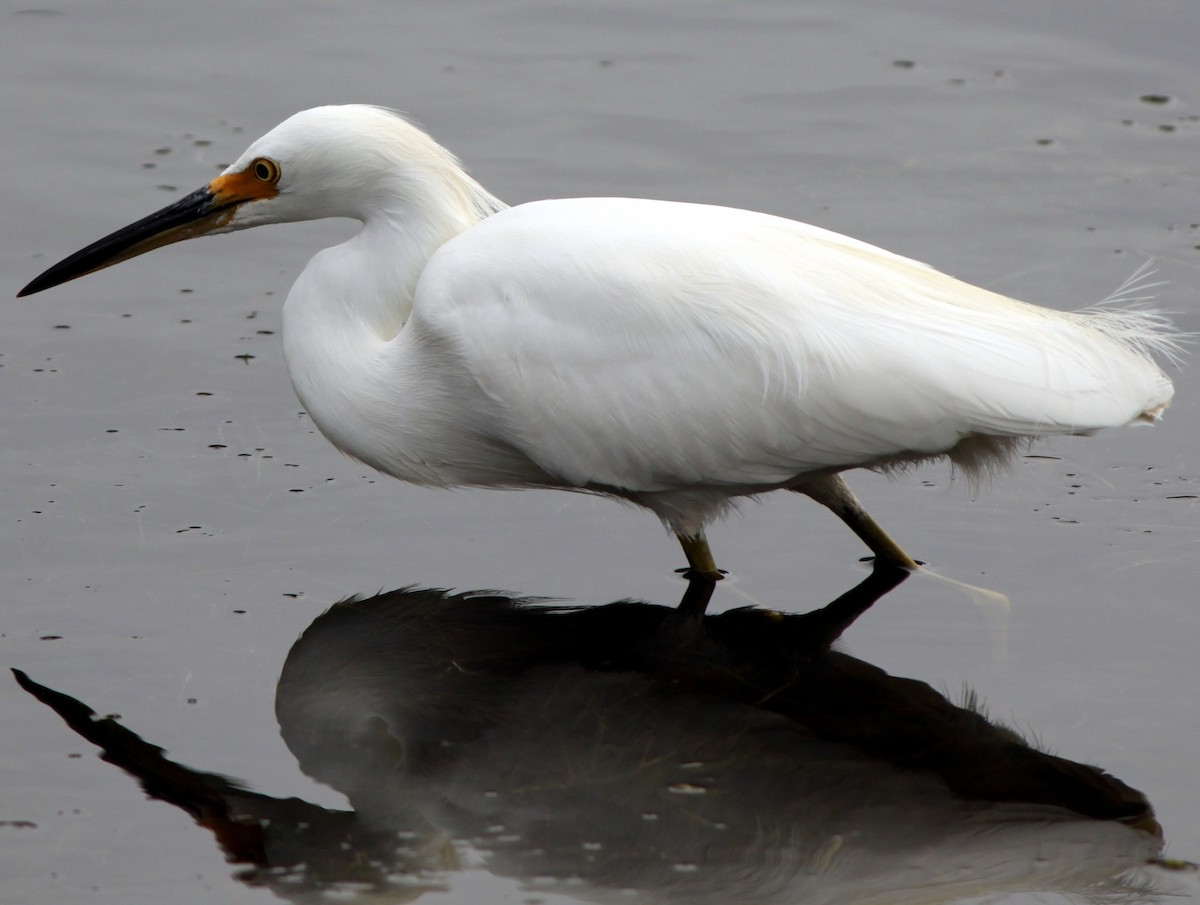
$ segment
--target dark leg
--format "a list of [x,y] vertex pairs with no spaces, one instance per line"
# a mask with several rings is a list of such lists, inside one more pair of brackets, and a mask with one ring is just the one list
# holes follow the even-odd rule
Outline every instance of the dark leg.
[[858,585],[821,609],[804,615],[805,627],[811,634],[818,649],[828,649],[852,623],[882,597],[899,585],[911,575],[911,570],[886,562],[876,560],[872,572]]
[[723,576],[716,567],[705,536],[702,531],[696,535],[677,535],[689,564],[685,574],[688,584],[677,610],[686,615],[699,617],[703,615],[717,583]]
[[832,511],[875,553],[877,560],[911,571],[920,568],[920,564],[907,554],[868,514],[840,476],[834,475],[815,480],[793,489],[797,492],[805,493]]

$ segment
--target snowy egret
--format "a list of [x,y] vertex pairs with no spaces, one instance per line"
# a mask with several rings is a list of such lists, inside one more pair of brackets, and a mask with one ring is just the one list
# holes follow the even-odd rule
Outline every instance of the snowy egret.
[[367,105],[323,106],[296,114],[259,139],[210,184],[54,265],[19,293],[28,295],[176,241],[266,224],[331,217],[357,218],[363,227],[351,240],[315,255],[294,284],[282,312],[286,364],[298,397],[320,430],[341,451],[395,478],[426,485],[564,489],[605,494],[645,506],[661,518],[683,544],[691,580],[684,606],[702,611],[720,574],[705,539],[704,527],[742,497],[782,488],[806,493],[836,513],[881,560],[912,569],[916,562],[870,518],[839,475],[852,467],[886,470],[945,456],[969,475],[986,471],[1011,456],[1025,439],[1157,420],[1174,390],[1150,354],[1174,348],[1172,328],[1152,311],[1105,307],[1067,314],[1011,300],[863,242],[781,217],[713,206],[624,198],[549,199],[508,208],[466,173],[455,157],[395,112]]

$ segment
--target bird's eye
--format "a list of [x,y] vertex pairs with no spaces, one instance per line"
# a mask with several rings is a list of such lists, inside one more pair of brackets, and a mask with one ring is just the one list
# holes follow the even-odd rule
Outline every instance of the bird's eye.
[[281,174],[280,169],[277,163],[267,158],[256,158],[251,165],[251,170],[255,178],[264,183],[273,184],[277,182]]

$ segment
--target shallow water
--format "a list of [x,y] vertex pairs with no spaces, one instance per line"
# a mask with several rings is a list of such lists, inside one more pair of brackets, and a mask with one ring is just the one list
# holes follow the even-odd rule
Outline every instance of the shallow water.
[[[0,262],[12,293],[54,260],[195,187],[291,111],[323,102],[367,101],[405,109],[463,158],[472,173],[508,202],[563,195],[628,194],[739,205],[806,220],[871,241],[1002,292],[1060,308],[1102,299],[1150,258],[1164,284],[1153,291],[1183,330],[1200,331],[1197,301],[1196,39],[1200,9],[1193,1],[970,4],[939,2],[556,4],[500,3],[190,5],[118,1],[3,10]],[[305,778],[280,738],[273,711],[276,678],[292,641],[337,598],[402,585],[500,589],[591,604],[630,597],[668,603],[679,595],[677,548],[649,516],[600,500],[557,493],[430,492],[376,477],[334,452],[300,413],[281,364],[278,306],[304,260],[350,228],[327,222],[264,230],[174,247],[36,297],[8,302],[0,361],[4,398],[0,483],[5,489],[0,661],[106,712],[193,768],[243,777],[258,792],[344,808],[342,796]],[[1200,719],[1196,692],[1197,400],[1195,366],[1177,371],[1178,399],[1160,426],[1046,444],[976,496],[936,466],[891,480],[855,474],[851,481],[874,515],[941,575],[1007,595],[1007,606],[926,575],[907,581],[852,627],[842,643],[856,656],[958,695],[970,685],[994,714],[1069,759],[1098,764],[1149,796],[1173,857],[1200,860],[1200,786],[1192,776]],[[20,902],[266,902],[271,893],[239,883],[206,832],[141,791],[13,683],[0,682],[0,835],[5,894]],[[731,570],[712,610],[756,602],[794,613],[820,606],[863,577],[858,541],[813,505],[787,494],[753,506],[709,535],[720,564]],[[513,885],[478,870],[460,901],[521,900]],[[1155,879],[1196,894],[1188,874]]]

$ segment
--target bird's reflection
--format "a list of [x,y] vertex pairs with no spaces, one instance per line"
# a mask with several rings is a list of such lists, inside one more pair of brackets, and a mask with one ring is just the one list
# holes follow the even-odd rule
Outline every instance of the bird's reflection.
[[922,682],[898,677],[830,648],[842,631],[906,574],[881,569],[827,607],[804,616],[741,609],[698,620],[664,607],[629,602],[590,608],[551,607],[501,596],[409,589],[339,604],[316,620],[292,648],[278,684],[277,712],[283,737],[307,773],[346,794],[354,812],[333,812],[296,800],[273,799],[166,761],[160,750],[73,700],[18,676],[19,680],[158,797],[185,808],[215,834],[232,859],[253,865],[243,878],[299,902],[334,884],[400,902],[487,879],[493,893],[473,893],[464,900],[490,901],[498,884],[579,902],[689,903],[948,902],[999,890],[1090,890],[1158,853],[1161,833],[1144,796],[1100,770],[1041,753],[971,709],[953,705]]

